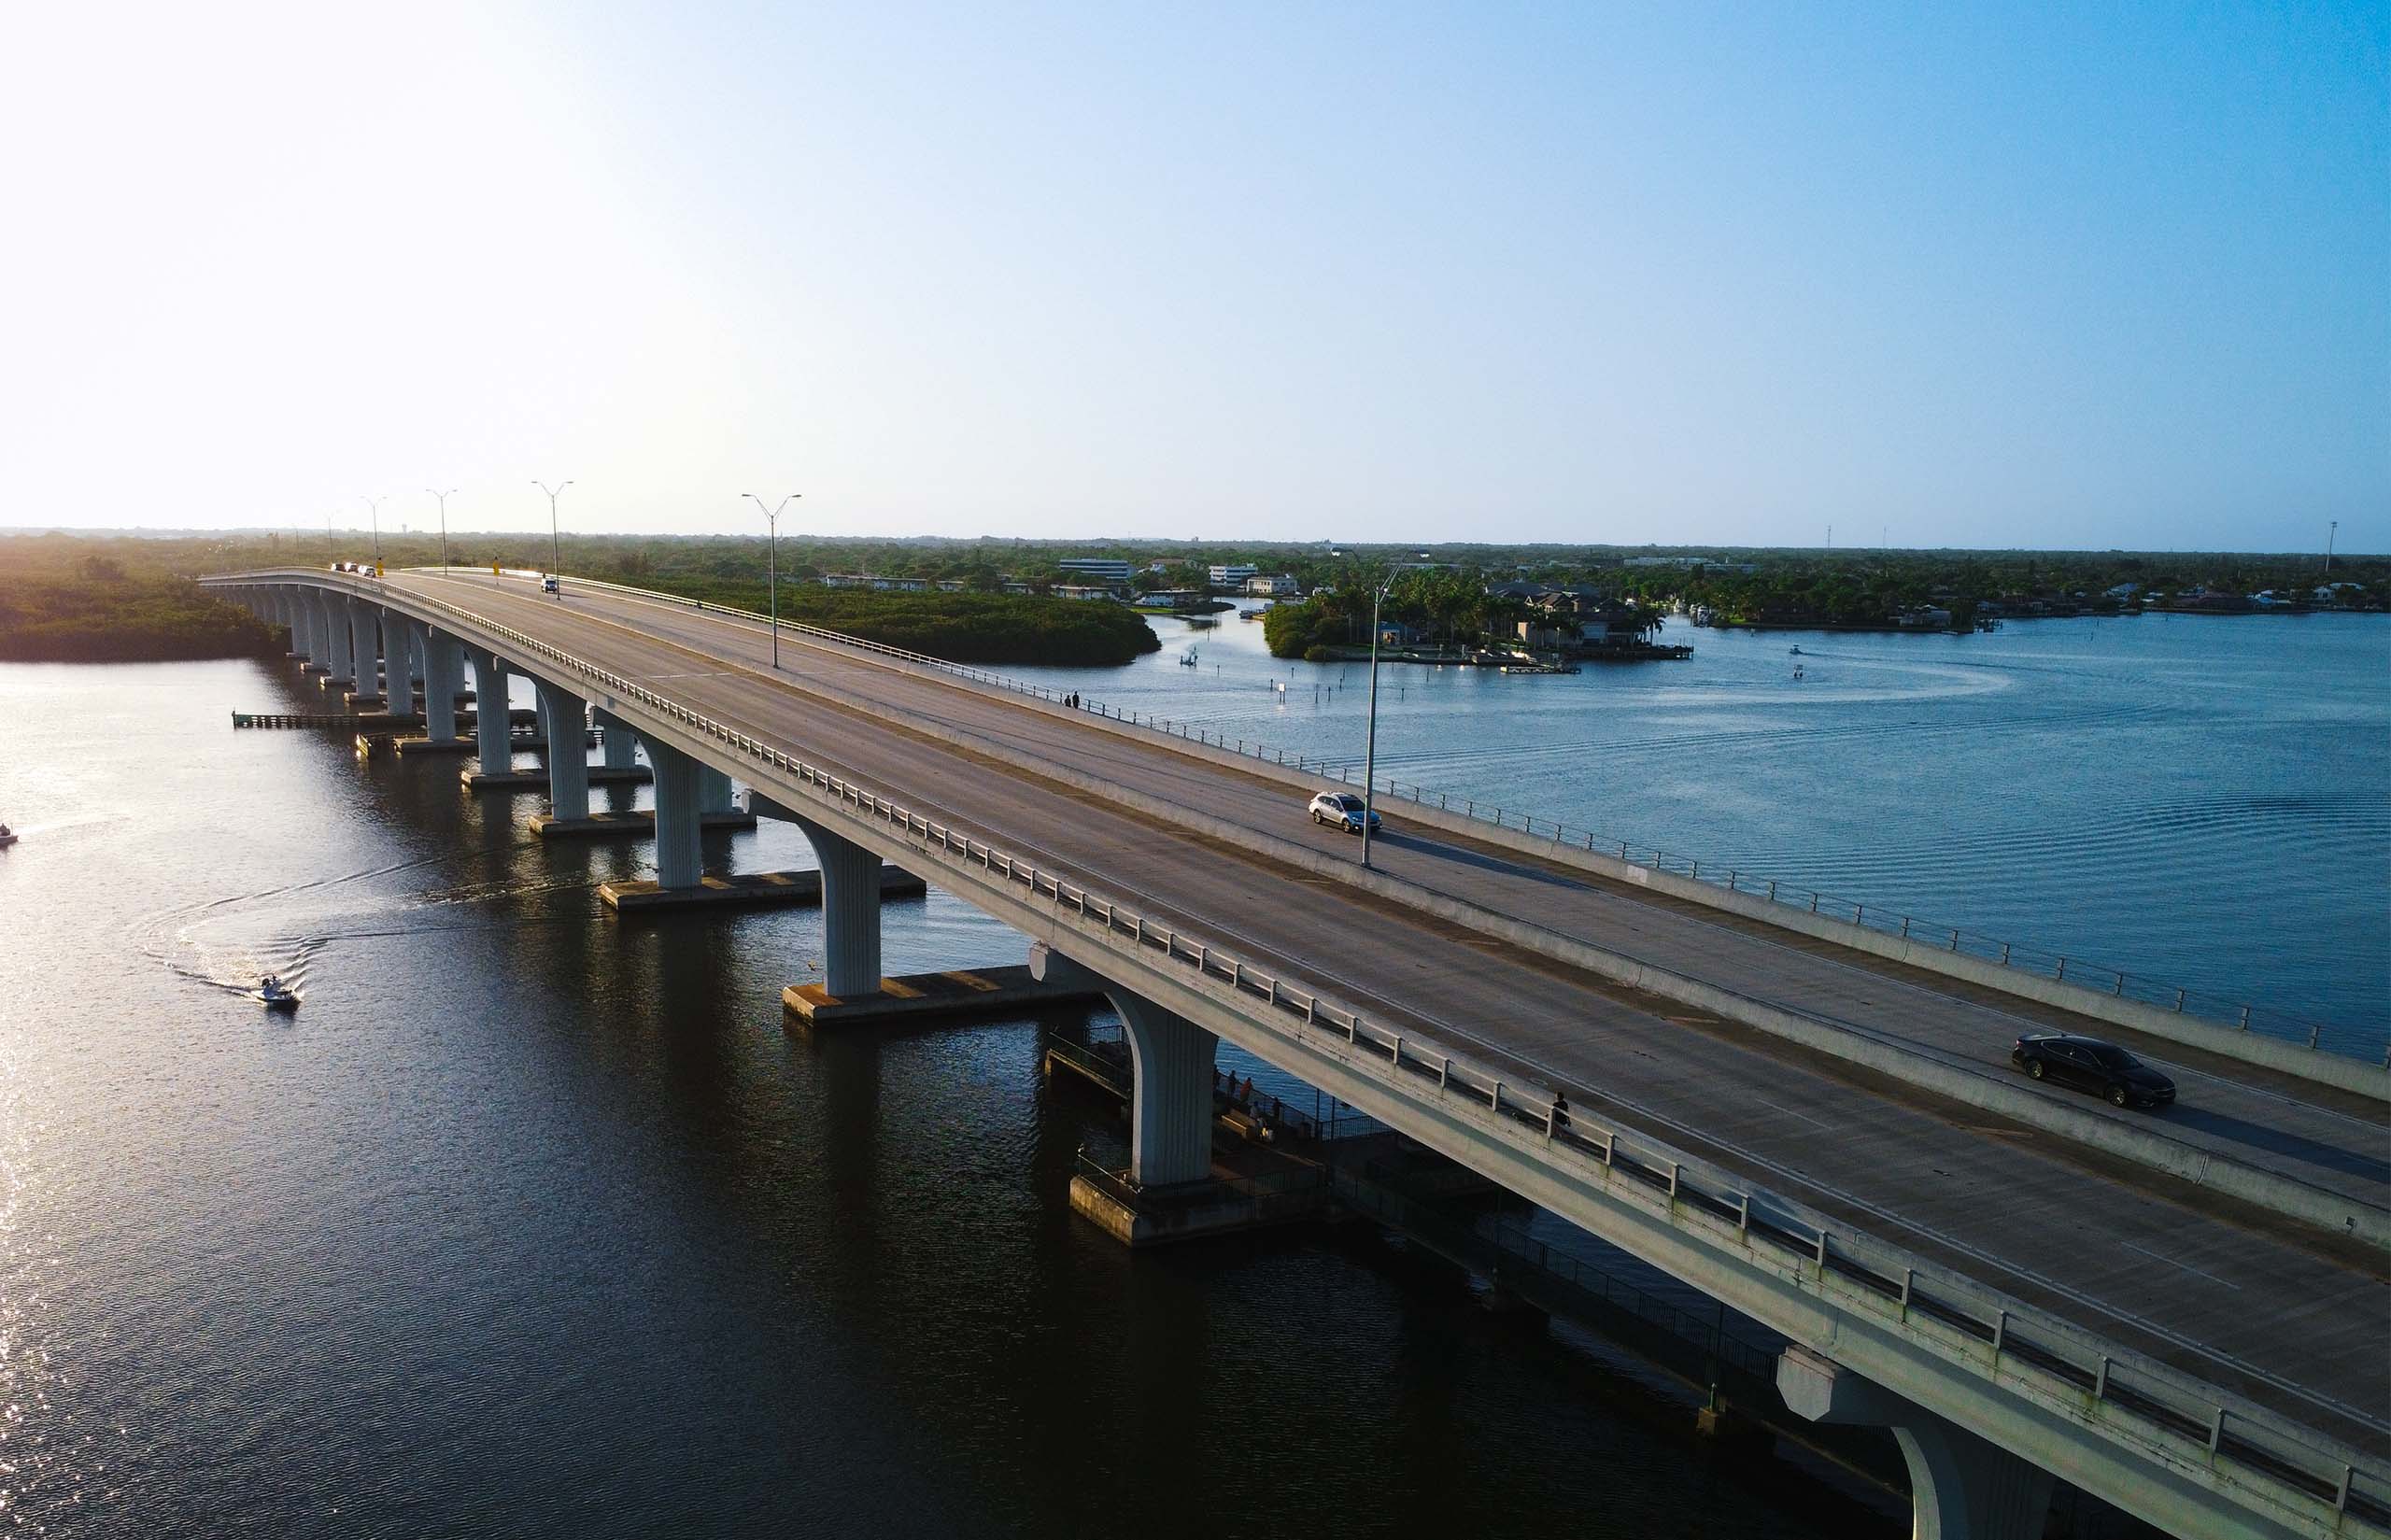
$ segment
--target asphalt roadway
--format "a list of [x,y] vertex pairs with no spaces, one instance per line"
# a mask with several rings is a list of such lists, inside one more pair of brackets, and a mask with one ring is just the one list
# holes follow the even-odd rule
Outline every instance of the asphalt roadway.
[[[1008,697],[783,631],[775,675],[765,628],[712,611],[568,586],[559,600],[520,579],[407,572],[389,580],[523,631],[1226,949],[1521,1079],[1564,1088],[1580,1111],[1649,1132],[1743,1177],[2382,1457],[2391,1453],[2391,1278],[2380,1249],[2335,1238],[2053,1135],[1935,1095],[1291,866],[1246,841],[1211,838],[1008,761],[1022,755],[1350,860],[1355,840],[1308,821],[1301,792],[1181,751],[1169,741],[1030,710]],[[2124,1042],[2174,1076],[2181,1099],[2160,1117],[2170,1132],[2230,1158],[2391,1208],[2391,1110],[2378,1102],[2194,1052],[1765,925],[1403,823],[1394,804],[1372,860],[1387,875],[1989,1075],[2006,1075],[2009,1044],[2028,1028],[2062,1025]],[[977,753],[898,725],[923,718],[978,739]],[[2143,1119],[2076,1093],[2037,1087],[2097,1115]]]

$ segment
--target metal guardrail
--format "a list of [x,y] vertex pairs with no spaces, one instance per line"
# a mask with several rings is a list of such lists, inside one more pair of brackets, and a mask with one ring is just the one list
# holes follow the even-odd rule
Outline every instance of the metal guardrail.
[[[1582,850],[1894,936],[1988,962],[2327,1053],[2321,1040],[2327,1024],[2311,1018],[2194,989],[2041,946],[2016,942],[1787,883],[1499,805],[1386,777],[1375,786],[1386,795],[1547,840],[1571,851]],[[1153,714],[1119,710],[1100,701],[1083,701],[1077,709],[1120,723],[1351,785],[1353,765],[1343,757],[1314,758]],[[817,627],[783,619],[780,630],[856,649],[1060,706],[1070,693]],[[771,617],[743,609],[591,578],[567,577],[571,584],[726,615],[771,627]],[[2385,1040],[2384,1060],[2391,1066],[2391,1039]]]
[[[1325,1053],[1503,1146],[1536,1151],[1580,1186],[1644,1211],[1733,1264],[1770,1269],[1845,1310],[1866,1316],[1958,1366],[2112,1429],[2245,1484],[2256,1479],[2298,1494],[2325,1511],[2391,1531],[2391,1476],[2350,1447],[1958,1274],[1942,1269],[1638,1132],[1555,1109],[1550,1090],[1519,1081],[1392,1027],[1058,876],[542,641],[446,600],[412,593],[406,598],[644,706],[796,784],[813,801],[880,826],[917,860],[955,872],[958,887],[992,884],[1019,901],[1044,904],[1057,928],[1075,928],[1093,944],[1175,972],[1180,983],[1309,1053]],[[337,574],[300,571],[311,582],[335,581]],[[353,585],[372,597],[381,586],[362,579]]]

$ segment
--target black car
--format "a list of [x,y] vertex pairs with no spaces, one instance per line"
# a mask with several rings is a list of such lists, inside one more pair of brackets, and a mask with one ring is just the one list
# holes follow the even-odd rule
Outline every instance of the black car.
[[2029,1034],[2017,1039],[2011,1053],[2012,1062],[2038,1081],[2044,1080],[2093,1092],[2118,1107],[2165,1108],[2176,1100],[2173,1081],[2114,1044],[2081,1035],[2049,1032]]

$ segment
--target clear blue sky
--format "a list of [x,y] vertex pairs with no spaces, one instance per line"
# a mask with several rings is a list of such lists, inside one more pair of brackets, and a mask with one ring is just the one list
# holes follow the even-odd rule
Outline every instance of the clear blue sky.
[[2391,549],[2391,6],[1140,7],[453,6],[35,8],[17,15],[0,77],[14,237],[0,248],[0,524],[361,524],[366,493],[419,529],[446,486],[457,528],[532,528],[547,516],[531,478],[573,477],[565,520],[586,530],[746,530],[740,492],[802,491],[801,525],[835,532],[1705,542],[1931,544],[2279,548]]

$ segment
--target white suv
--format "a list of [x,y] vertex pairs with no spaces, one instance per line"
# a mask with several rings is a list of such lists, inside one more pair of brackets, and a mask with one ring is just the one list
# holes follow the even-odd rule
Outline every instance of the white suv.
[[1366,811],[1364,799],[1356,794],[1330,792],[1318,795],[1309,803],[1309,812],[1313,823],[1337,826],[1351,833],[1360,834],[1365,815],[1373,831],[1382,828],[1382,822],[1374,811]]

